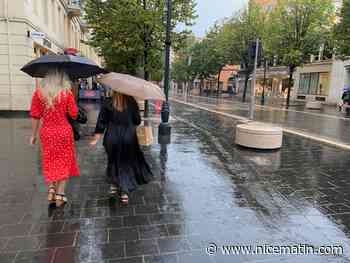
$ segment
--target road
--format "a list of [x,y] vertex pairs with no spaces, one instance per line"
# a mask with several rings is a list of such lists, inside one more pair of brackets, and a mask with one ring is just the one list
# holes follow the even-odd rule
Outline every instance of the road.
[[[343,116],[343,114],[336,111],[335,107],[332,108],[328,107],[322,111],[305,110],[303,106],[293,107],[287,110],[281,107],[269,106],[257,106],[254,120],[273,124],[284,127],[287,132],[291,132],[295,134],[305,135],[307,137],[317,139],[321,141],[328,142],[334,145],[342,146],[345,148],[350,149],[350,119]],[[249,116],[249,108],[248,104],[240,102],[236,100],[219,100],[212,98],[193,96],[174,96],[173,98],[180,102],[184,102],[196,105],[209,110],[223,113],[237,117],[241,117],[246,120]]]

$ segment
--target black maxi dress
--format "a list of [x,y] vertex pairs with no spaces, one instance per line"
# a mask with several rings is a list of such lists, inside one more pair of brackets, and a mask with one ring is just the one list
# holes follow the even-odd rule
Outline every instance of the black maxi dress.
[[144,155],[139,145],[136,130],[137,126],[141,124],[141,119],[138,105],[136,101],[133,97],[127,97],[127,107],[122,113],[114,109],[111,99],[106,100],[103,104],[100,111],[95,129],[95,133],[100,134],[104,134],[103,144],[108,156],[107,175],[107,181],[112,184],[118,186],[121,191],[125,193],[129,193],[136,189],[137,185],[145,184],[149,182],[152,177],[152,172],[144,157]]

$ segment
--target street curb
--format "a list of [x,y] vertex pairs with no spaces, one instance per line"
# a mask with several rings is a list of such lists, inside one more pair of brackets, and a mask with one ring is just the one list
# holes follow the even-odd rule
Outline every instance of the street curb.
[[[267,110],[277,111],[288,112],[293,112],[302,114],[309,115],[317,117],[324,117],[332,119],[347,121],[350,121],[350,119],[346,117],[344,117],[328,114],[323,114],[315,112],[305,111],[296,110],[290,109],[286,109],[263,105],[256,104],[256,107],[261,109],[262,110],[266,111]],[[207,97],[190,95],[192,96],[189,97],[197,98],[208,99]],[[214,98],[208,98],[211,100],[217,100]],[[229,100],[225,100],[228,102],[229,102]],[[289,105],[292,106],[294,105]]]
[[[283,132],[299,136],[319,142],[347,150],[350,150],[350,145],[329,139],[329,138],[320,137],[315,135],[299,131],[289,128],[281,127],[283,130]],[[230,118],[235,119],[244,123],[247,123],[251,121],[247,118],[232,114],[230,114],[222,112],[216,110],[212,110],[198,105],[186,102],[184,102],[180,100],[172,98],[170,98],[170,100],[181,104],[189,106],[207,111],[213,113],[222,115]],[[274,123],[270,123],[268,124],[272,124]]]

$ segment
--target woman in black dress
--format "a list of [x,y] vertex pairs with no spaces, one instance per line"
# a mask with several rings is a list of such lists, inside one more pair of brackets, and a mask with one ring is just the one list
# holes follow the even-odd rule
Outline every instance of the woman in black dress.
[[136,130],[137,126],[141,124],[141,119],[138,105],[136,101],[133,97],[127,96],[113,91],[111,99],[106,100],[103,105],[99,114],[95,130],[95,138],[89,143],[95,146],[104,133],[103,144],[107,153],[108,157],[107,175],[108,181],[111,185],[111,193],[115,195],[119,189],[122,204],[128,204],[128,194],[136,189],[137,185],[146,184],[152,176],[151,170],[144,157],[139,145]]

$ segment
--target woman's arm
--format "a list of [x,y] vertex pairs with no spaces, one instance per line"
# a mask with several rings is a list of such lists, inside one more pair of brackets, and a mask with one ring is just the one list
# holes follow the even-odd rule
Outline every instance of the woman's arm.
[[91,141],[90,140],[90,145],[96,145],[101,138],[103,134],[97,133],[96,133]]
[[96,125],[94,138],[92,140],[90,143],[90,145],[96,145],[103,135],[108,125],[109,121],[109,113],[107,104],[110,103],[107,101],[102,105],[100,113],[99,113]]
[[78,115],[78,107],[76,103],[75,98],[72,92],[69,92],[67,96],[67,102],[68,110],[67,108],[68,114],[72,119],[77,119]]
[[32,118],[32,133],[30,141],[30,144],[33,145],[36,143],[37,137],[38,132],[40,124],[40,120],[35,118]]
[[31,107],[30,111],[30,115],[32,119],[32,134],[30,140],[30,144],[33,145],[36,143],[37,137],[38,132],[40,124],[40,119],[42,118],[44,111],[44,105],[40,97],[40,93],[38,89],[34,92],[32,99]]

